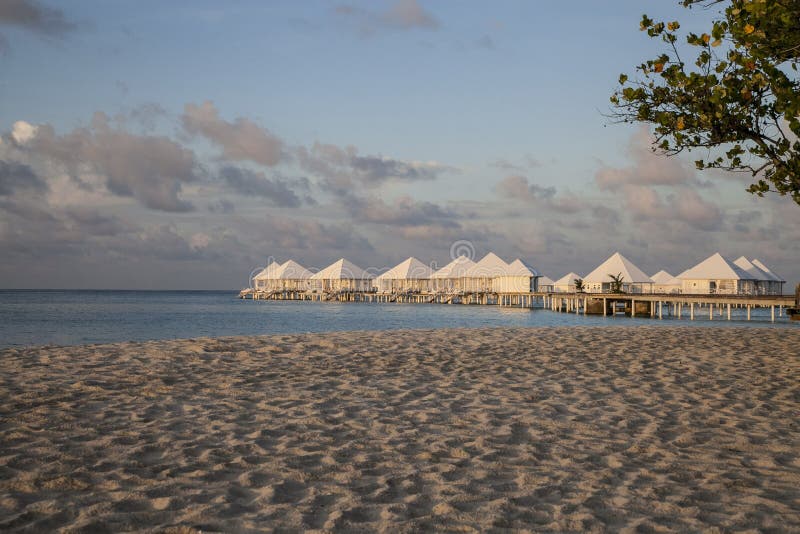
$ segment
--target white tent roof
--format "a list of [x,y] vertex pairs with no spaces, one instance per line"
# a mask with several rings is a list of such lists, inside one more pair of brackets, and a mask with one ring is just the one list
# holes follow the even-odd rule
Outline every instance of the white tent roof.
[[556,284],[553,280],[546,276],[541,276],[539,279],[539,286],[551,286]]
[[651,276],[654,283],[661,285],[674,285],[679,286],[681,285],[681,281],[666,271],[662,270],[657,273]]
[[520,259],[518,258],[509,264],[508,274],[511,276],[523,276],[540,277],[538,271]]
[[785,282],[785,280],[771,271],[768,267],[757,259],[753,258],[752,262],[754,265],[769,275],[771,280],[778,282]]
[[375,277],[348,260],[343,258],[311,276],[311,279],[317,280],[334,279],[371,279]]
[[455,278],[461,278],[471,267],[475,265],[475,262],[465,256],[459,256],[448,264],[435,272],[431,276],[431,278],[440,278],[444,279]]
[[763,281],[767,281],[771,280],[768,274],[764,271],[756,266],[748,260],[745,256],[741,256],[735,260],[734,259],[734,264],[744,270],[753,277],[758,280]]
[[429,267],[414,257],[411,257],[376,278],[379,280],[400,279],[430,279],[433,272]]
[[732,279],[739,280],[752,280],[754,277],[731,261],[725,258],[718,252],[677,276],[681,280],[687,279],[692,280],[728,280]]
[[572,271],[555,282],[554,281],[554,285],[562,286],[563,285],[571,286],[574,285],[574,280],[582,278]]
[[273,271],[271,278],[276,279],[289,279],[293,280],[308,279],[314,274],[293,260],[289,260]]
[[464,276],[468,278],[489,278],[508,275],[510,266],[495,254],[490,252],[469,269],[465,272]]
[[624,283],[652,283],[654,281],[629,260],[623,256],[618,252],[615,253],[584,278],[584,282],[591,283],[607,283],[611,282],[610,275],[622,274]]
[[281,265],[274,261],[252,278],[255,280],[262,280],[271,279],[273,274]]

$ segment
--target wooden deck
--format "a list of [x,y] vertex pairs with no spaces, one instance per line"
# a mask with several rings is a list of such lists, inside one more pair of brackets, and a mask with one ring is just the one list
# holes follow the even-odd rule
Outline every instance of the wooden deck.
[[796,296],[792,295],[635,294],[538,292],[524,293],[504,293],[482,292],[455,293],[429,292],[407,293],[387,293],[352,291],[318,292],[291,290],[241,292],[240,298],[259,300],[283,300],[386,303],[489,305],[511,307],[548,309],[555,312],[600,315],[616,315],[621,314],[632,317],[661,318],[666,317],[695,319],[703,317],[713,320],[721,318],[731,320],[733,314],[743,313],[749,321],[755,308],[770,309],[770,320],[774,322],[776,318],[784,316],[785,309],[797,306]]

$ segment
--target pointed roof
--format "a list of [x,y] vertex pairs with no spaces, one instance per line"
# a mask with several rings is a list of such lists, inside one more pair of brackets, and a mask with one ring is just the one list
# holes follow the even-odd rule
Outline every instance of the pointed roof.
[[378,280],[399,279],[430,279],[433,272],[429,267],[414,257],[410,257],[393,268],[377,277]]
[[741,256],[735,260],[734,259],[734,264],[746,271],[749,274],[756,279],[760,281],[769,281],[770,279],[769,275],[764,271],[756,266],[752,263],[745,256]]
[[511,276],[525,276],[540,277],[538,271],[528,264],[518,258],[509,264],[508,274]]
[[653,280],[629,260],[618,252],[616,252],[584,278],[584,282],[593,283],[608,283],[612,280],[608,275],[616,275],[621,272],[624,283],[653,283]]
[[554,281],[548,277],[543,275],[539,279],[538,283],[540,287],[543,286],[551,286],[556,285]]
[[661,285],[674,285],[679,286],[681,285],[681,281],[666,271],[662,270],[657,273],[651,276],[654,283]]
[[315,274],[310,278],[316,280],[331,279],[371,279],[375,277],[348,260],[342,258]]
[[293,260],[288,260],[272,273],[272,278],[277,279],[291,279],[293,280],[308,279],[312,277],[313,273],[298,263]]
[[778,282],[787,282],[779,276],[772,272],[767,266],[757,259],[753,258],[752,263],[770,276],[770,280]]
[[510,265],[492,252],[490,252],[469,269],[465,272],[464,276],[470,278],[487,278],[507,275]]
[[559,286],[566,285],[570,286],[574,285],[574,280],[582,278],[574,272],[571,272],[554,282],[554,284]]
[[677,276],[680,280],[688,279],[701,280],[724,279],[751,280],[755,278],[738,266],[717,252],[696,265]]
[[475,265],[475,262],[463,255],[456,258],[448,264],[435,272],[431,276],[431,278],[458,278],[463,277],[466,272],[473,266]]
[[274,261],[272,261],[269,265],[252,278],[255,280],[261,280],[272,279],[272,276],[275,270],[279,268],[280,264]]

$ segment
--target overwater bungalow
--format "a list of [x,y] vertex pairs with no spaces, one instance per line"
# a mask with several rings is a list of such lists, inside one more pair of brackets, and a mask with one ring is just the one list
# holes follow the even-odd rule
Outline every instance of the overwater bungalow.
[[687,294],[756,294],[757,278],[717,252],[676,277],[682,281],[682,293]]
[[431,290],[431,278],[434,273],[431,268],[416,258],[411,257],[376,278],[375,281],[379,292],[384,293],[419,292],[425,292]]
[[556,292],[576,292],[575,281],[582,278],[579,275],[573,272],[570,272],[562,277],[558,280],[554,282],[553,286],[554,286],[553,290]]
[[555,283],[552,279],[542,274],[537,281],[537,290],[543,292],[553,292]]
[[494,279],[508,275],[511,266],[491,251],[476,263],[464,273],[464,283],[466,291],[480,293],[488,293],[493,291],[493,283]]
[[680,280],[664,270],[662,270],[650,277],[654,281],[653,288],[653,293],[668,294],[680,293],[682,288],[682,284]]
[[342,258],[310,277],[312,290],[327,292],[353,291],[368,292],[372,290],[374,276],[348,260]]
[[269,287],[269,282],[273,274],[281,265],[272,260],[266,267],[253,277],[253,285],[256,291],[266,291]]
[[537,270],[520,259],[516,259],[509,264],[506,272],[493,279],[492,284],[492,291],[500,293],[521,293],[536,292],[538,289],[538,280],[540,276]]
[[288,260],[271,273],[270,289],[277,290],[305,291],[311,288],[311,279],[313,273],[298,263],[293,260]]
[[475,262],[465,256],[459,256],[431,275],[432,290],[439,292],[459,292],[464,291],[465,274],[469,269],[475,265]]
[[615,253],[602,263],[584,278],[584,291],[590,293],[608,293],[613,290],[614,282],[611,276],[621,276],[622,282],[622,291],[626,293],[652,293],[654,281],[634,264],[619,252]]
[[783,278],[776,274],[762,262],[755,258],[751,260],[754,265],[766,273],[769,278],[768,288],[769,288],[768,294],[775,295],[779,295],[783,294],[783,287],[786,282]]
[[766,271],[744,256],[734,260],[734,264],[743,269],[749,274],[757,279],[755,291],[757,295],[773,295],[782,293],[782,283],[780,283],[780,278],[771,273]]

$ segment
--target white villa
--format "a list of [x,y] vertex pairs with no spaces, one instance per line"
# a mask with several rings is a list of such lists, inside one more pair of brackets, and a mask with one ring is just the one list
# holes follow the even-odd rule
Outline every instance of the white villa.
[[272,274],[281,266],[276,261],[272,261],[269,265],[253,277],[253,284],[255,289],[259,291],[263,291],[268,289],[269,285],[269,280],[271,280]]
[[523,293],[536,292],[538,288],[539,273],[532,267],[518,258],[509,264],[505,273],[493,279],[492,284],[492,290],[499,293]]
[[611,276],[622,275],[622,291],[626,293],[652,293],[654,281],[629,260],[619,253],[617,251],[584,278],[584,291],[590,293],[606,293],[613,290],[613,281]]
[[289,260],[270,273],[267,283],[268,285],[267,289],[276,290],[295,290],[304,291],[311,288],[311,278],[313,273],[298,263],[293,260]]
[[546,276],[543,275],[538,278],[537,282],[538,286],[537,290],[543,292],[553,292],[555,283],[553,280]]
[[553,287],[554,292],[575,292],[575,280],[582,278],[574,272],[571,272],[554,282]]
[[775,283],[781,280],[770,272],[766,271],[757,265],[752,261],[748,260],[745,256],[742,256],[734,260],[734,264],[746,271],[749,274],[757,279],[755,291],[760,295],[773,295],[782,293],[782,283]]
[[769,278],[769,283],[767,284],[768,290],[768,294],[780,295],[783,294],[783,285],[787,282],[770,270],[767,266],[757,259],[753,258],[752,262],[753,264],[767,274]]
[[463,291],[466,272],[475,265],[475,262],[463,255],[458,257],[445,266],[433,273],[431,276],[432,290],[442,292]]
[[353,291],[368,292],[372,290],[373,280],[374,276],[359,267],[346,259],[342,258],[319,272],[311,276],[311,287],[316,290],[325,292],[332,291]]
[[410,257],[390,270],[382,274],[375,279],[379,292],[386,292],[391,293],[413,291],[417,292],[430,290],[433,272],[431,268],[414,257]]
[[663,293],[667,294],[676,293],[680,293],[682,288],[682,284],[680,280],[664,270],[662,270],[650,277],[654,281],[653,290],[654,293]]
[[493,252],[490,252],[464,273],[465,284],[465,290],[473,292],[490,292],[494,291],[493,286],[494,279],[507,275],[510,271],[510,266]]
[[682,293],[687,294],[756,294],[757,278],[717,252],[693,267],[685,271],[678,276],[682,283]]

